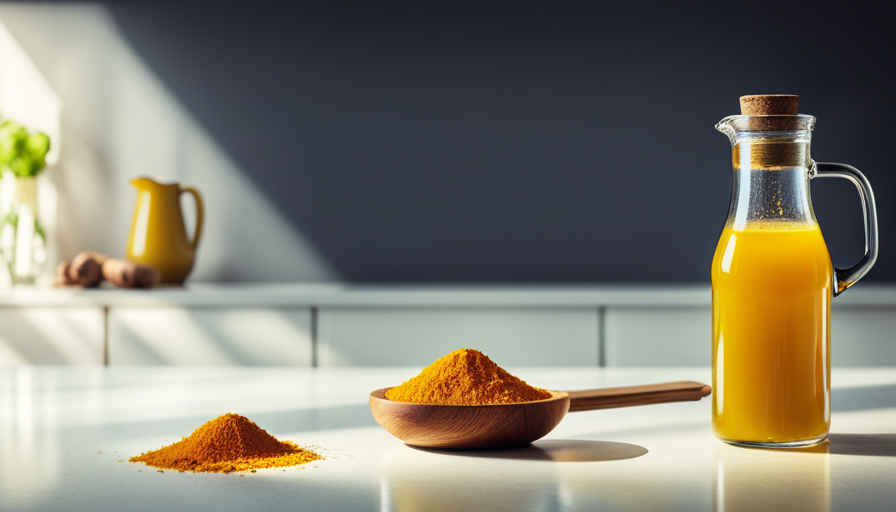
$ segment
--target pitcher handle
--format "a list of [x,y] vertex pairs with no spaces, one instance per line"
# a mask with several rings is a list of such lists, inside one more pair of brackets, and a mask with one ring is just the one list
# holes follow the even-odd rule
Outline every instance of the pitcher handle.
[[867,273],[876,261],[878,253],[878,237],[877,216],[874,196],[869,182],[859,170],[851,166],[837,163],[817,163],[813,162],[809,177],[833,177],[844,178],[852,182],[858,189],[862,204],[865,222],[865,248],[863,257],[854,265],[846,269],[834,268],[834,297],[838,295],[853,285]]
[[193,250],[195,251],[202,235],[204,218],[204,209],[202,197],[197,189],[188,186],[188,187],[180,187],[180,194],[187,193],[192,195],[196,203],[196,225],[191,244]]

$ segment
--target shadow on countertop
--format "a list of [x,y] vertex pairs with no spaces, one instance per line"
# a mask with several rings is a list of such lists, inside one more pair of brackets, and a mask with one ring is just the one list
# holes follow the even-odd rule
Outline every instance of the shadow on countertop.
[[647,449],[639,445],[617,442],[582,440],[540,440],[527,447],[490,450],[445,450],[408,446],[420,451],[447,455],[477,458],[490,458],[557,462],[595,462],[621,460],[636,458],[648,453]]
[[833,433],[829,435],[830,450],[830,454],[873,456],[896,457],[896,434],[892,433],[878,434],[863,434]]

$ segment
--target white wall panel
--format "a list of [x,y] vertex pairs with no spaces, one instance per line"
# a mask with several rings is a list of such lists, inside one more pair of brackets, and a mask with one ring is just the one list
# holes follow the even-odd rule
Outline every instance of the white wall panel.
[[[710,308],[644,307],[608,308],[605,316],[607,366],[652,366],[711,365],[711,312]],[[836,302],[832,309],[831,330],[831,361],[833,366],[881,366],[896,365],[896,307],[837,307]]]
[[284,365],[310,366],[312,354],[311,313],[309,308],[111,308],[109,320],[109,360],[112,365]]
[[0,308],[0,366],[7,365],[33,364],[46,365],[102,365],[104,344],[104,313],[102,308],[50,308],[30,307],[28,308]]
[[709,307],[620,307],[607,309],[605,314],[606,336],[606,361],[608,366],[709,366],[711,362],[711,329],[712,313]]
[[325,308],[320,311],[319,362],[321,366],[363,365],[367,366],[428,365],[438,358],[454,350],[465,347],[481,350],[501,366],[522,365],[552,366],[559,365],[593,366],[598,364],[598,317],[596,308],[356,308]]
[[831,361],[833,366],[887,366],[896,365],[896,308],[882,307],[866,307],[862,308],[850,307],[836,307],[836,302],[832,310],[831,327]]

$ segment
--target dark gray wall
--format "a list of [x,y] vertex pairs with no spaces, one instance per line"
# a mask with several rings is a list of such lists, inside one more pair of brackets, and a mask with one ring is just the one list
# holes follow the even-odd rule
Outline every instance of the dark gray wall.
[[[865,171],[877,193],[882,241],[880,262],[866,279],[894,280],[896,269],[889,257],[894,241],[892,192],[896,186],[890,148],[896,101],[893,94],[892,50],[894,42],[887,15],[842,5],[837,12],[790,10],[777,3],[773,18],[755,15],[757,4],[717,3],[706,9],[598,6],[474,7],[448,2],[436,7],[390,6],[283,7],[265,3],[117,3],[109,4],[124,35],[173,93],[348,282],[707,282],[713,251],[726,214],[730,191],[730,147],[712,125],[726,115],[737,113],[739,95],[761,93],[802,94],[801,111],[819,116],[812,154],[818,160],[850,163]],[[812,184],[815,208],[836,264],[844,267],[860,257],[863,242],[860,201],[848,181],[820,180]]]

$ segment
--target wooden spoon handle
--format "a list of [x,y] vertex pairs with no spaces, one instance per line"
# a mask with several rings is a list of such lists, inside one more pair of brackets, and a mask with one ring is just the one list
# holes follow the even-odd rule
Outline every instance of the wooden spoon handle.
[[711,394],[711,386],[696,382],[686,381],[635,386],[574,391],[567,392],[570,397],[570,403],[569,412],[626,407],[641,405],[688,401],[697,401]]

